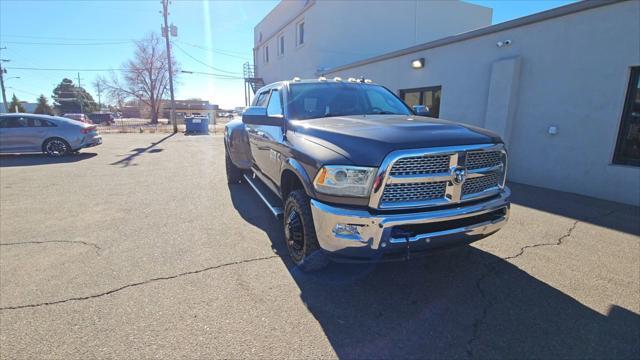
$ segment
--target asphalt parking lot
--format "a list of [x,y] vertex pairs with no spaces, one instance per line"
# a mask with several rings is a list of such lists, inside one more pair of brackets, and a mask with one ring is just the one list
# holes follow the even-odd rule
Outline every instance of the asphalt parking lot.
[[640,214],[638,208],[512,183],[513,201],[511,222],[500,232],[467,248],[437,254],[411,262],[370,265],[333,264],[324,273],[303,274],[287,260],[280,226],[247,185],[226,186],[222,137],[155,134],[107,134],[103,145],[61,160],[35,155],[0,155],[0,358],[272,358],[277,357],[300,358],[640,358]]

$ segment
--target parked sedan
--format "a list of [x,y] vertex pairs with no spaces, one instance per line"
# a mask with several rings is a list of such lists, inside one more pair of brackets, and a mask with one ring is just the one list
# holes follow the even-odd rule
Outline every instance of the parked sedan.
[[16,114],[0,114],[0,152],[9,153],[43,152],[51,156],[63,156],[81,149],[102,144],[102,137],[98,134],[96,126],[62,117],[43,115],[14,113]]

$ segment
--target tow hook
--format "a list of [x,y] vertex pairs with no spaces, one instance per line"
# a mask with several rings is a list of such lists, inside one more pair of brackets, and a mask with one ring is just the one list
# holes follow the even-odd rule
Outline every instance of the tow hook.
[[401,229],[394,229],[393,232],[393,237],[398,238],[405,238],[405,250],[406,248],[405,260],[410,260],[410,238],[413,234],[409,231]]

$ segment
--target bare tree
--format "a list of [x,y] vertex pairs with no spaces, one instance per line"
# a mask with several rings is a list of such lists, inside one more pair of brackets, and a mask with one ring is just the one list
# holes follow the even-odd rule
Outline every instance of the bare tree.
[[[98,79],[107,95],[112,101],[116,101],[119,107],[127,100],[133,98],[148,106],[151,117],[151,123],[157,123],[162,104],[162,100],[168,91],[169,77],[166,51],[162,39],[156,33],[152,33],[143,39],[135,42],[135,50],[133,58],[122,65],[122,75],[112,72],[109,80],[102,77]],[[174,78],[178,72],[178,67],[174,59],[172,59],[172,68]]]

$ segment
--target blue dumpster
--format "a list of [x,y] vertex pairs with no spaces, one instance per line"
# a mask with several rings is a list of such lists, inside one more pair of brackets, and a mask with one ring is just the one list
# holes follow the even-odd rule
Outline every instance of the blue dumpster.
[[190,117],[185,117],[186,133],[193,134],[208,134],[209,118],[202,116],[192,116]]

